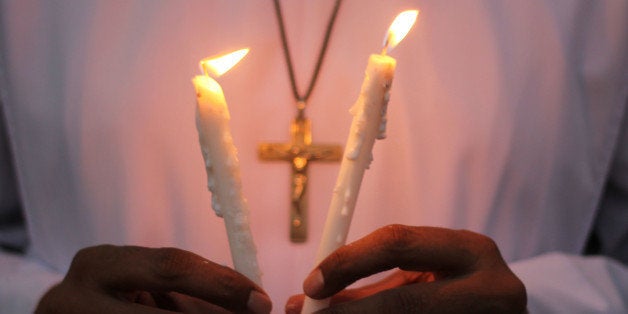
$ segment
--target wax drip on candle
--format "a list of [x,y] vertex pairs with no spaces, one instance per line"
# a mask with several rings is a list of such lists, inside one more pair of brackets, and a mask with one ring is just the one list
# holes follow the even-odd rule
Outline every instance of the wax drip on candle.
[[[229,155],[226,161],[227,165],[229,169],[235,172],[239,172],[238,164],[239,164],[237,157],[237,149],[233,148],[234,152],[234,153]],[[236,147],[232,144],[234,144],[231,134],[227,133],[223,134],[222,139],[223,145],[225,145],[228,147]]]
[[220,200],[219,201],[218,195],[216,192],[216,181],[214,177],[214,172],[212,167],[207,167],[208,180],[207,181],[208,188],[211,193],[211,204],[212,208],[217,216],[219,217],[223,217],[223,213]]
[[206,168],[209,168],[211,166],[211,162],[209,158],[208,159],[209,154],[209,150],[206,147],[202,146],[201,149],[202,155],[204,159]]
[[[208,188],[211,192],[211,206],[217,216],[224,218],[225,213],[222,204],[225,200],[221,199],[217,190],[217,184],[211,156],[207,147],[202,146],[201,149],[205,163],[207,175],[207,184]],[[237,151],[233,148],[234,153],[229,155],[224,162],[232,173],[239,173],[239,162],[237,156]],[[228,192],[228,195],[223,195],[229,198],[236,198],[240,197],[241,183],[237,181],[233,183],[237,189],[233,189]],[[233,139],[230,133],[224,133],[220,139],[225,147],[233,147]],[[218,109],[212,108],[218,112],[228,121],[230,117],[229,112],[226,108],[226,106]],[[238,216],[232,216],[236,218]]]
[[374,157],[372,156],[374,156],[372,152],[370,152],[368,156],[368,160],[365,166],[366,169],[370,169],[370,166],[374,159]]
[[363,102],[362,100],[364,96],[360,95],[358,100],[349,110],[350,114],[357,118],[357,127],[355,131],[352,135],[358,139],[353,142],[353,146],[348,150],[346,154],[346,158],[353,160],[357,159],[359,155],[363,143],[364,133],[364,128],[366,123],[366,119],[364,109],[361,105]]
[[223,217],[223,213],[222,208],[220,205],[220,200],[219,202],[218,197],[214,190],[211,187],[210,190],[212,193],[211,199],[212,203],[212,208],[217,216],[219,217]]
[[388,105],[390,98],[390,85],[387,89],[387,91],[384,96],[384,105],[382,106],[382,110],[381,114],[382,116],[378,134],[377,138],[378,140],[385,139],[387,135],[386,133],[387,123],[388,118],[387,115],[387,111]]
[[[359,155],[364,139],[364,129],[367,118],[366,117],[366,112],[363,108],[358,106],[358,104],[362,103],[361,98],[364,96],[360,95],[360,99],[356,103],[350,110],[351,115],[358,116],[358,127],[353,135],[358,138],[357,139],[352,147],[346,152],[346,158],[353,160],[357,159]],[[381,87],[385,89],[384,100],[384,104],[381,110],[381,122],[379,128],[379,132],[376,139],[386,139],[387,115],[387,109],[390,98],[390,89],[392,84],[389,80]],[[369,168],[370,163],[369,161],[366,168]],[[371,153],[370,161],[373,160]]]
[[348,214],[348,208],[346,204],[342,207],[341,211],[341,215],[344,216],[348,216],[349,212]]
[[348,216],[349,214],[349,203],[351,195],[351,191],[348,187],[345,192],[343,203],[344,203],[342,208],[341,211],[341,215],[344,216]]
[[347,216],[349,215],[349,211],[347,202],[345,202],[345,203],[341,209],[340,215],[341,214],[343,216]]
[[339,243],[344,243],[342,235],[338,234],[336,238],[336,242]]
[[222,209],[220,205],[220,201],[218,200],[217,193],[215,193],[216,187],[216,181],[214,175],[214,170],[213,170],[211,158],[209,158],[209,151],[207,147],[201,146],[201,150],[205,164],[207,176],[207,187],[210,192],[211,190],[211,206],[215,213],[219,217],[223,217]]

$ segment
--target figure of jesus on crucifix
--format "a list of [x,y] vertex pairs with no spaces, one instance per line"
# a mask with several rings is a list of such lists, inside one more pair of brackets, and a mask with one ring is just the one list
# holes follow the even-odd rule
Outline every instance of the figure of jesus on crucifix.
[[273,161],[271,160],[290,161],[292,166],[291,183],[290,235],[291,242],[304,242],[307,238],[307,199],[306,197],[308,180],[307,169],[310,161],[339,161],[342,156],[342,148],[340,145],[320,144],[312,144],[311,121],[301,116],[297,116],[291,123],[291,143],[263,143],[259,145],[258,153],[261,160]]

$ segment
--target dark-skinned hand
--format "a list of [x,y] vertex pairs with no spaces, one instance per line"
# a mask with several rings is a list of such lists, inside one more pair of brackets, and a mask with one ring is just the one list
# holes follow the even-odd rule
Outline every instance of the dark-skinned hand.
[[[305,294],[314,299],[332,297],[331,306],[319,313],[525,313],[527,299],[524,285],[512,272],[503,259],[495,242],[486,236],[468,231],[429,227],[415,227],[400,225],[391,225],[382,228],[355,242],[339,248],[318,265],[305,280],[303,286]],[[349,290],[345,288],[359,279],[394,268],[400,268],[389,277],[372,285]],[[290,298],[286,305],[286,313],[299,313],[303,304],[304,295],[297,295]]]
[[221,266],[190,252],[174,248],[143,248],[145,247],[101,245],[80,250],[74,258],[68,272],[62,281],[48,291],[40,301],[35,313],[171,313],[175,312],[196,313],[227,313],[234,312],[257,313],[269,313],[272,307],[270,299],[263,290],[241,274],[227,267]]

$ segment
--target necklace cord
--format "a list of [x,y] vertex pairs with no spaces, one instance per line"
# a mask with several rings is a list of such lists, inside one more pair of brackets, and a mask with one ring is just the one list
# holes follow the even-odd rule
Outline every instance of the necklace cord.
[[302,118],[305,108],[305,104],[309,98],[313,90],[319,75],[323,62],[336,18],[342,1],[340,0],[336,0],[330,17],[327,26],[323,42],[321,46],[315,67],[307,89],[305,94],[301,96],[298,91],[294,69],[287,39],[283,16],[279,0],[273,0],[282,42],[282,46],[288,69],[293,95],[297,102],[298,106],[298,116]]

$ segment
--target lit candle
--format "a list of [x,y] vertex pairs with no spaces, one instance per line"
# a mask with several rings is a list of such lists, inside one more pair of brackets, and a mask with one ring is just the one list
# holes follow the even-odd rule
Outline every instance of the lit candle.
[[222,217],[225,223],[234,268],[257,284],[261,286],[261,273],[258,265],[255,246],[249,224],[249,212],[247,202],[243,195],[237,150],[234,145],[229,126],[230,115],[221,86],[207,74],[211,73],[217,76],[223,74],[243,58],[249,49],[243,49],[217,58],[201,60],[200,65],[206,75],[199,75],[193,78],[197,99],[196,124],[199,135],[199,140],[207,174],[208,187],[212,195],[212,206],[217,216]]
[[[345,154],[341,164],[323,232],[322,238],[317,252],[315,265],[317,265],[331,253],[341,246],[345,244],[363,176],[373,159],[372,150],[375,140],[386,138],[386,114],[392,81],[396,64],[396,60],[386,54],[403,39],[414,23],[419,11],[413,10],[403,12],[395,19],[385,37],[382,54],[370,56],[360,94],[350,111],[353,117],[348,139],[345,146]],[[330,299],[318,300],[306,298],[302,313],[311,313],[327,307]]]

